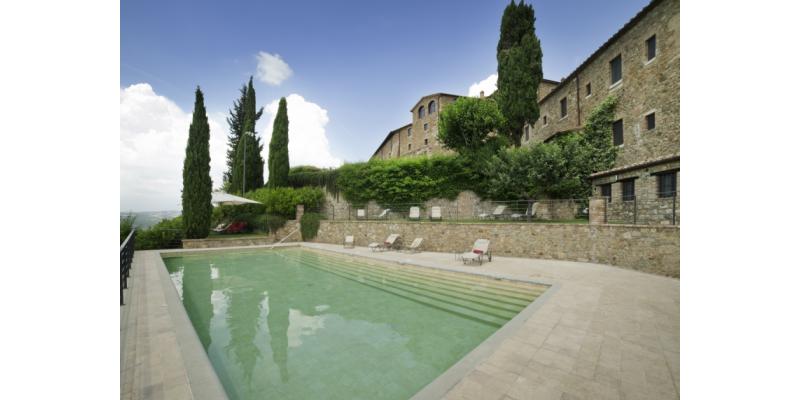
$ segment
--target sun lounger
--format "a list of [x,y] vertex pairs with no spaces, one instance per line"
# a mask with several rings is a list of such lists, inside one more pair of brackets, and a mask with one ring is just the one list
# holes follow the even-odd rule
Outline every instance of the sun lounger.
[[441,222],[442,218],[441,207],[437,206],[431,207],[430,220],[440,220]]
[[357,209],[357,219],[366,219],[366,210],[364,209]]
[[405,248],[406,251],[411,252],[418,252],[421,245],[424,239],[419,237],[414,239],[414,240],[410,245]]
[[475,241],[475,242],[471,250],[466,252],[462,254],[461,259],[465,265],[469,262],[478,262],[481,266],[485,256],[489,260],[487,261],[491,261],[491,253],[489,249],[490,241],[487,239],[479,239]]
[[368,248],[373,251],[384,251],[389,250],[393,248],[399,244],[398,239],[401,236],[398,234],[390,234],[387,238],[383,243],[379,243],[375,242],[368,244]]
[[411,207],[409,213],[409,219],[412,220],[419,220],[420,218],[420,208],[415,206],[416,207]]
[[526,212],[524,214],[518,213],[511,214],[511,219],[519,219],[531,217],[535,216],[535,214],[539,204],[538,202],[535,202],[531,204],[526,208]]
[[387,208],[388,209],[384,209],[382,213],[376,218],[380,219],[386,219],[388,216],[391,210]]
[[225,223],[221,223],[216,227],[212,229],[214,232],[221,233],[225,231],[231,224],[230,223],[226,224]]
[[503,216],[507,207],[506,205],[498,205],[495,209],[492,214],[484,213],[480,214],[479,217],[480,219],[484,219],[489,217],[490,216],[494,218],[494,219],[498,219],[499,217]]
[[354,242],[354,236],[348,235],[350,236],[345,236],[343,247],[346,248],[353,248],[355,247]]

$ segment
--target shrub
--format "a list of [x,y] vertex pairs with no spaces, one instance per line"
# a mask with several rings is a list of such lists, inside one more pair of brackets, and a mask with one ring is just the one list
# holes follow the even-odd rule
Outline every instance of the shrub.
[[301,188],[263,188],[247,193],[244,197],[263,203],[266,213],[273,215],[278,215],[289,218],[294,218],[295,214],[295,206],[300,203],[310,210],[319,209],[324,201],[324,193],[321,188],[313,187],[303,187]]
[[472,189],[472,171],[465,158],[449,155],[427,156],[386,160],[372,160],[367,162],[347,164],[339,168],[339,174],[337,184],[345,198],[352,203],[363,203],[374,200],[382,204],[405,203],[415,203],[438,197],[453,199],[463,190]]
[[174,247],[183,239],[183,231],[182,216],[171,219],[164,219],[158,223],[149,228],[139,231],[136,236],[135,249],[139,250],[160,249]]
[[133,229],[136,220],[136,216],[132,214],[128,214],[120,219],[120,243],[121,245]]
[[276,234],[279,229],[286,225],[287,219],[283,217],[279,216],[271,215],[267,215],[265,219],[266,221],[266,226],[270,232],[268,233]]
[[307,241],[312,239],[316,237],[319,229],[321,216],[317,213],[304,213],[300,221],[300,227],[302,239],[303,241]]

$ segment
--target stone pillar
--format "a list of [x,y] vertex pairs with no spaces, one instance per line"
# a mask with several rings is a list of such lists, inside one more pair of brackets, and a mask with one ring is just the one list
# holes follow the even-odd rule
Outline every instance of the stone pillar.
[[593,225],[604,224],[607,222],[606,219],[606,198],[590,198],[589,201],[589,223]]
[[298,205],[296,205],[296,220],[298,223],[301,219],[304,213],[304,205],[300,204]]

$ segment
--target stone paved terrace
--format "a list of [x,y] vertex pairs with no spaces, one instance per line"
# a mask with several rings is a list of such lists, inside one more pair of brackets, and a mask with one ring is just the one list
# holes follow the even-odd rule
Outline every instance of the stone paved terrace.
[[[504,257],[494,257],[492,262],[477,266],[463,266],[452,254],[425,252],[414,254],[396,252],[374,253],[365,248],[345,249],[337,245],[303,242],[304,246],[396,262],[511,278],[537,281],[554,285],[542,298],[534,312],[477,363],[459,374],[455,382],[440,382],[439,378],[416,396],[429,399],[431,393],[442,393],[448,399],[678,399],[680,390],[679,349],[679,280],[599,264]],[[185,359],[180,359],[171,335],[160,342],[162,347],[161,362],[166,365],[134,363],[122,370],[123,398],[198,398],[195,382],[188,384],[189,379],[175,379],[175,375],[186,377]],[[156,271],[158,252],[136,252],[133,269],[135,282],[145,276],[145,281],[133,284],[134,297],[144,292],[164,291],[156,277],[169,279],[167,274]],[[153,320],[152,313],[167,307],[148,302],[147,307],[135,306],[140,303],[134,299],[129,313]],[[158,369],[159,374],[141,372],[144,367]],[[128,360],[142,358],[134,352],[128,354]],[[169,397],[166,390],[174,390],[181,396]],[[217,380],[206,376],[199,380]]]

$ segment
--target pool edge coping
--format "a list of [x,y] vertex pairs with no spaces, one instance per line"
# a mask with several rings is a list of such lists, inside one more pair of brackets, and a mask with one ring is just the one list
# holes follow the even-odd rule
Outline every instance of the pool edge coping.
[[[537,280],[486,271],[466,271],[406,258],[402,260],[387,260],[383,258],[315,246],[313,242],[293,242],[284,244],[186,249],[157,250],[157,267],[163,289],[165,293],[168,310],[174,323],[192,394],[194,399],[229,399],[216,371],[211,363],[207,353],[203,348],[199,338],[180,299],[176,288],[170,277],[164,262],[164,254],[167,258],[182,255],[194,255],[219,252],[233,252],[243,250],[262,250],[298,247],[369,259],[392,264],[407,265],[481,277],[549,286],[549,288],[491,335],[408,399],[414,400],[441,399],[466,376],[495,352],[505,340],[511,338],[538,309],[561,287],[560,283],[545,279]],[[218,392],[211,393],[208,389]]]

